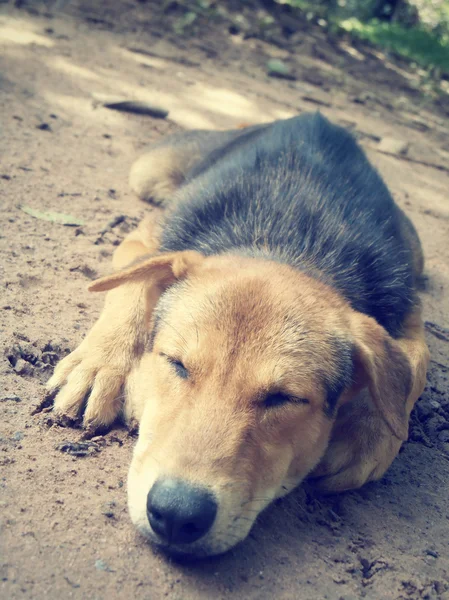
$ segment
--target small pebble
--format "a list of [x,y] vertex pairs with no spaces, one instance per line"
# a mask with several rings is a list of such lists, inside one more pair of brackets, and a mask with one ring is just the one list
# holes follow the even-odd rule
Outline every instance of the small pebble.
[[377,149],[381,152],[389,154],[398,155],[406,155],[408,151],[409,147],[409,143],[402,140],[386,137],[382,138],[378,145]]
[[28,375],[32,373],[33,369],[32,364],[31,366],[28,362],[23,359],[18,359],[14,367],[15,372],[19,374],[20,375]]
[[95,562],[95,568],[98,570],[109,572],[114,572],[113,569],[111,569],[107,563],[101,559],[97,559]]
[[21,398],[19,396],[15,395],[6,395],[0,397],[0,402],[5,402],[9,401],[14,402],[21,402]]
[[117,506],[115,501],[111,501],[103,504],[102,509],[102,514],[107,517],[111,519],[115,517],[115,514],[113,509]]

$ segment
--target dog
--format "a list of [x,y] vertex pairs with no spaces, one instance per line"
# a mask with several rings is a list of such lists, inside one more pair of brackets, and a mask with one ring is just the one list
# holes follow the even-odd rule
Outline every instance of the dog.
[[84,426],[94,428],[111,425],[120,413],[140,426],[128,480],[129,513],[136,528],[168,553],[200,557],[223,553],[245,539],[259,513],[272,501],[285,495],[309,477],[322,491],[337,492],[357,488],[384,475],[407,437],[409,415],[425,384],[429,355],[425,340],[417,289],[424,262],[418,234],[352,136],[317,113],[233,131],[192,131],[174,135],[151,148],[131,169],[130,185],[140,198],[156,206],[117,249],[113,258],[114,273],[92,283],[91,291],[108,291],[102,315],[79,347],[60,362],[48,384],[56,413],[75,419],[84,411]]

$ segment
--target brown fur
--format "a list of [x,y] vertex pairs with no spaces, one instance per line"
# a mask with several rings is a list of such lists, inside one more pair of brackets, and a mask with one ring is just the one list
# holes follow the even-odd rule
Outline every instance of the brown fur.
[[[372,319],[354,311],[335,290],[287,266],[265,260],[227,256],[204,257],[194,252],[174,253],[145,258],[157,252],[161,213],[153,212],[123,243],[114,254],[114,265],[120,272],[92,283],[91,291],[108,291],[104,313],[78,349],[60,363],[49,383],[49,390],[61,389],[55,400],[55,411],[76,418],[90,389],[84,421],[87,426],[110,425],[120,410],[140,423],[140,433],[129,475],[129,508],[134,523],[144,534],[153,535],[146,516],[146,494],[159,476],[181,477],[212,491],[220,504],[217,519],[207,537],[193,544],[189,552],[211,554],[224,551],[245,537],[259,511],[275,498],[285,495],[309,474],[323,490],[336,491],[353,488],[381,477],[397,454],[407,433],[409,415],[425,384],[428,356],[419,306],[407,321],[403,337],[395,341]],[[325,415],[325,379],[338,376],[338,366],[329,341],[335,334],[354,346],[354,384],[342,395],[335,417]],[[154,341],[153,352],[144,350],[153,323],[153,310],[161,294],[174,286],[167,299],[167,309]],[[155,194],[157,189],[168,188],[176,165],[169,163],[163,170],[156,188],[154,171],[133,187]],[[267,409],[262,404],[267,394],[280,391],[308,401]],[[177,377],[166,356],[182,361],[189,372],[188,380]],[[417,277],[422,269],[422,255],[419,244],[414,246]],[[116,399],[124,384],[127,392],[124,405]]]
[[[189,157],[185,152],[181,152],[176,148],[168,146],[160,149],[157,153],[151,152],[143,155],[133,164],[129,178],[129,184],[132,190],[138,195],[140,199],[157,205],[162,204],[165,198],[172,196],[175,191],[184,180],[185,174],[199,157],[194,153]],[[155,172],[155,178],[149,178],[148,176],[149,172]]]

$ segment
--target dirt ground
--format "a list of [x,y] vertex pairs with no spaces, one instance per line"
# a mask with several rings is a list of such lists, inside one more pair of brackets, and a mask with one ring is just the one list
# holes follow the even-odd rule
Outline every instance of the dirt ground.
[[[197,25],[192,35],[175,35],[172,25],[179,15],[163,13],[159,2],[108,1],[104,2],[33,3],[20,9],[0,2],[0,208],[1,212],[0,379],[0,599],[80,598],[191,599],[195,598],[376,599],[449,598],[449,134],[448,105],[424,99],[416,88],[416,75],[378,52],[356,48],[344,43],[330,45],[319,32],[300,32],[289,46],[229,33],[225,21]],[[269,120],[317,109],[355,131],[402,206],[416,223],[425,248],[427,280],[423,294],[428,342],[433,353],[427,388],[413,415],[408,442],[384,479],[355,492],[322,498],[306,486],[264,512],[245,543],[224,556],[193,564],[174,563],[155,553],[133,529],[126,509],[126,474],[135,437],[118,427],[85,446],[78,444],[82,431],[55,426],[50,414],[31,415],[55,362],[78,344],[99,314],[103,299],[86,291],[88,280],[109,272],[112,249],[148,210],[129,191],[126,178],[131,163],[148,143],[182,127],[226,127]],[[98,103],[98,93],[154,102],[170,110],[167,121],[108,110]],[[268,78],[264,67],[270,57],[283,59],[293,69],[294,81]],[[38,219],[23,211],[30,209],[68,213],[82,224],[70,226]],[[407,145],[406,154],[398,156],[391,137]]]

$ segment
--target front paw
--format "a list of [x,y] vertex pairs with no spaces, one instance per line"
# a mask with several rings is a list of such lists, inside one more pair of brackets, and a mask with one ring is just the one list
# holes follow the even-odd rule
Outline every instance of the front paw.
[[332,433],[329,445],[323,458],[310,476],[317,488],[325,492],[339,492],[359,488],[368,482],[380,479],[389,467],[399,451],[403,441],[395,437],[372,402],[368,390],[363,390],[356,399],[340,408]]
[[91,430],[110,425],[115,420],[123,405],[123,396],[122,389],[133,362],[129,353],[124,348],[112,343],[108,336],[94,336],[90,334],[76,350],[62,360],[57,366],[53,375],[47,383],[48,394],[54,397],[54,411],[59,418],[76,421],[80,419],[84,410],[83,425]]
[[339,467],[337,463],[331,465],[327,464],[321,465],[310,475],[311,482],[315,488],[324,493],[336,493],[360,488],[366,483],[374,479],[373,476],[378,466],[375,461],[365,461],[361,462],[356,460],[351,463]]
[[331,444],[324,458],[310,476],[313,485],[322,492],[331,493],[341,492],[359,488],[368,482],[380,479],[389,467],[398,453],[403,442],[397,439],[389,431],[381,435],[368,437],[363,440],[359,438],[358,443],[354,439]]

